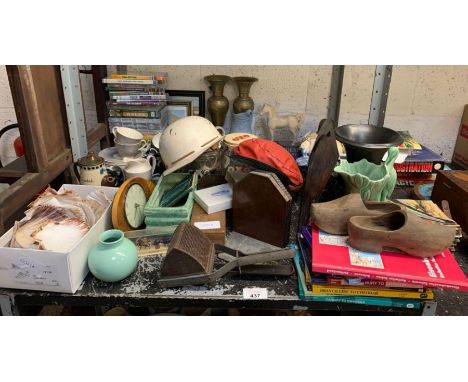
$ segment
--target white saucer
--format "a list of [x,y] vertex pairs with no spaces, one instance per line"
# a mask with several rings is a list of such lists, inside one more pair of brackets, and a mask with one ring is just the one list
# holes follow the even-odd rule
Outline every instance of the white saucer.
[[[124,167],[127,165],[117,151],[116,147],[110,147],[104,149],[100,151],[98,155],[103,158],[106,163],[106,164],[115,165],[120,167]],[[135,156],[135,158],[139,158],[143,156],[142,155],[142,154]]]

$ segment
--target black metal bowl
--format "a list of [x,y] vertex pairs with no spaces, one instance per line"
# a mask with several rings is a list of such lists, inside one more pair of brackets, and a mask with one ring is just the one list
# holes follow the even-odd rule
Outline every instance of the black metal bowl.
[[336,139],[344,144],[346,151],[347,159],[350,163],[365,159],[372,163],[381,164],[382,158],[389,147],[400,145],[404,141],[398,132],[388,128],[371,125],[357,124],[341,125],[335,129]]

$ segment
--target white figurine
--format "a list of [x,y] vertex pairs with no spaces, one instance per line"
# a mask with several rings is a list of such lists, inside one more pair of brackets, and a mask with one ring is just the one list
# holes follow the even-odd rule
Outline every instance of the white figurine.
[[265,103],[260,113],[261,116],[267,113],[268,117],[268,127],[270,131],[271,137],[273,140],[273,130],[275,129],[287,127],[290,130],[294,137],[294,141],[296,139],[296,135],[299,129],[300,125],[304,119],[304,114],[289,115],[283,116],[278,116],[275,110],[272,106]]

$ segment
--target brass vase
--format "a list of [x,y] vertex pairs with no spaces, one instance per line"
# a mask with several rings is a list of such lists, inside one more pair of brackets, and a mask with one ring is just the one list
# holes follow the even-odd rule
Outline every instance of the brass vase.
[[220,75],[210,75],[203,78],[210,83],[210,88],[213,92],[212,96],[208,98],[207,104],[208,108],[212,121],[214,125],[222,127],[224,124],[227,112],[229,108],[229,101],[223,94],[224,87],[226,83],[230,80],[230,76]]
[[249,96],[249,92],[251,87],[253,83],[259,79],[252,77],[232,77],[238,87],[239,95],[234,101],[233,105],[234,113],[239,113],[244,112],[248,110],[254,110],[254,103],[253,99]]

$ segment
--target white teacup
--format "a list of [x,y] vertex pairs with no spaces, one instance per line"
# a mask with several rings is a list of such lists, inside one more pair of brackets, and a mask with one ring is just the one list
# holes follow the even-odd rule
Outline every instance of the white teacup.
[[127,144],[119,142],[116,138],[116,140],[114,140],[116,149],[119,154],[122,158],[127,157],[134,157],[138,154],[146,152],[150,145],[150,143],[145,140],[141,140],[136,143],[132,144]]
[[143,138],[143,134],[135,129],[126,127],[113,127],[112,132],[115,138],[115,140],[122,144],[136,144],[140,142]]

